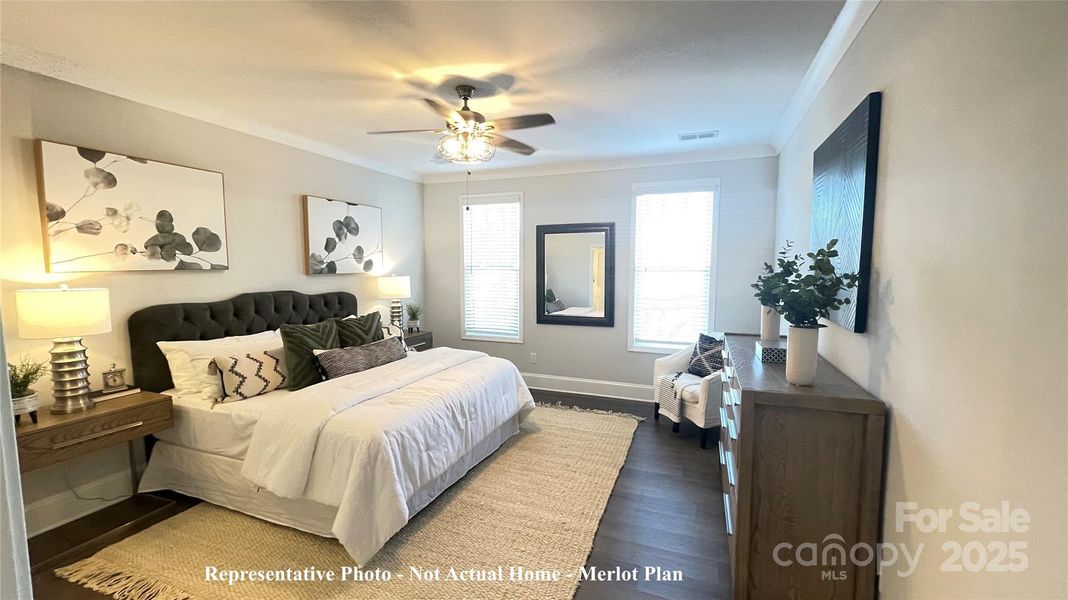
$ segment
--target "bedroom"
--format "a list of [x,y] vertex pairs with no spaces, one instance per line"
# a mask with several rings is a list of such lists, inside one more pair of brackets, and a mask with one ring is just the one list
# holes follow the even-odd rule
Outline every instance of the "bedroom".
[[[0,3],[0,301],[6,362],[52,369],[32,383],[5,380],[2,420],[4,481],[1,598],[100,598],[137,589],[148,597],[301,597],[778,598],[787,594],[891,598],[1064,598],[1066,584],[1068,252],[1068,3],[849,2],[541,3]],[[857,303],[798,333],[785,359],[818,358],[815,387],[787,383],[786,365],[755,357],[764,312],[751,286],[788,239],[801,256],[821,246],[817,156],[859,107],[866,107],[869,162],[859,193],[868,246]],[[216,341],[234,335],[286,366],[297,336],[288,324],[341,331],[297,357],[307,387],[214,403],[241,382],[206,370],[244,346]],[[828,545],[833,534],[847,544],[878,543],[893,564],[804,565],[779,542]],[[109,397],[82,411],[81,373],[55,386],[50,349],[80,359],[72,336],[84,337],[91,390],[137,385],[144,393]],[[322,381],[317,350],[342,350],[336,368],[371,359],[366,332],[397,361]],[[688,374],[699,333],[727,340],[725,370]],[[199,355],[193,382],[211,398],[173,392],[182,381],[157,341]],[[823,454],[837,421],[865,428],[868,446]],[[786,344],[795,315],[778,299],[785,316],[767,315],[770,350]],[[790,434],[761,436],[747,416],[775,408]],[[755,523],[772,528],[798,524],[773,542],[749,544]],[[489,161],[458,165],[440,156],[490,151]],[[757,458],[784,454],[767,481]],[[249,581],[281,569],[287,581]],[[493,145],[461,144],[479,131]],[[366,134],[428,128],[432,133]]]

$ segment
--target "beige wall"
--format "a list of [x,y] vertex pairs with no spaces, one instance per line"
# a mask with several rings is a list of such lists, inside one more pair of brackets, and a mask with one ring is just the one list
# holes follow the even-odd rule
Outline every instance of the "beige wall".
[[[776,239],[808,241],[813,151],[869,91],[884,91],[876,206],[871,305],[868,334],[853,334],[832,325],[821,333],[821,353],[891,407],[884,533],[887,542],[925,547],[917,572],[906,578],[884,569],[880,585],[884,598],[1065,598],[1066,557],[1066,341],[1066,325],[1068,113],[1068,3],[911,3],[881,2],[780,156]],[[947,533],[922,534],[910,525],[895,532],[895,503],[916,502],[922,507],[958,509],[966,500],[997,508],[1003,500],[1030,512],[1033,523],[1023,534],[968,534],[958,530],[959,518],[951,519]],[[1025,540],[1031,565],[1025,573],[941,573],[944,541]]]
[[[630,287],[631,219],[632,185],[636,183],[718,178],[720,191],[715,208],[718,212],[717,268],[714,327],[720,330],[757,332],[759,327],[758,309],[748,284],[763,262],[771,258],[776,181],[775,157],[482,181],[475,174],[469,187],[472,194],[517,191],[523,192],[523,242],[524,344],[463,341],[460,337],[462,265],[462,242],[459,198],[466,190],[464,183],[429,183],[424,186],[424,202],[427,300],[425,324],[434,331],[436,344],[477,349],[511,360],[524,372],[649,386],[655,354],[628,351],[628,319]],[[611,328],[536,324],[535,310],[535,227],[539,225],[584,222],[616,222],[616,253],[615,326]],[[634,393],[651,400],[647,389],[588,388],[603,393]],[[530,364],[529,355],[537,352],[537,364]],[[556,381],[554,385],[566,386],[574,383]]]
[[[130,365],[125,319],[135,310],[153,304],[224,299],[243,292],[291,289],[312,293],[339,289],[355,292],[365,312],[386,304],[378,300],[373,276],[361,275],[311,277],[304,275],[300,196],[307,193],[382,207],[386,258],[396,273],[411,275],[415,302],[421,301],[423,279],[421,185],[114,97],[3,66],[0,129],[2,161],[2,209],[0,213],[3,324],[9,358],[25,352],[40,360],[47,359],[48,340],[19,340],[12,290],[69,281],[71,285],[108,287],[111,292],[113,333],[87,338],[95,387],[102,367],[112,362]],[[224,172],[230,270],[221,272],[171,272],[52,276],[44,274],[32,142],[35,137],[82,145],[174,163]],[[121,448],[29,474],[23,478],[31,532],[95,507],[100,503],[77,501],[65,493],[64,472],[75,485],[92,482],[81,495],[113,495],[124,492],[125,452]],[[46,393],[50,384],[41,381],[35,388]]]

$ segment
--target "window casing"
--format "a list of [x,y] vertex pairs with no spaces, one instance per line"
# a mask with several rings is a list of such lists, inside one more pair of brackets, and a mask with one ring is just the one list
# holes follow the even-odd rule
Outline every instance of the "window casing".
[[461,212],[463,245],[462,318],[462,338],[469,340],[521,343],[523,310],[522,295],[522,194],[517,192],[492,194],[461,196]]
[[711,331],[714,320],[715,252],[717,224],[715,205],[718,188],[717,179],[634,185],[632,198],[631,288],[629,350],[668,353],[695,342],[699,333]]

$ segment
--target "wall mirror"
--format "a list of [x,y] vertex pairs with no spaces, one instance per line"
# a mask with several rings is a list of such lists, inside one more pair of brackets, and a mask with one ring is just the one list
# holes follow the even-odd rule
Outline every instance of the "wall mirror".
[[614,266],[615,260],[614,223],[581,223],[574,224],[539,225],[536,229],[537,239],[536,275],[537,279],[536,301],[537,323],[612,327],[614,323]]

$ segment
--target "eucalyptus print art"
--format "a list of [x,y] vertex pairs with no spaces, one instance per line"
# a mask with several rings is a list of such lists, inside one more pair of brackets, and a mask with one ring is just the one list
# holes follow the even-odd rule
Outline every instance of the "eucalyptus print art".
[[382,232],[381,209],[372,206],[328,199],[315,196],[304,196],[306,253],[307,258],[306,269],[308,274],[336,274],[375,273],[376,267],[382,268]]
[[48,269],[52,272],[82,272],[160,270],[223,270],[228,268],[222,174],[82,147],[39,141],[37,145],[41,182],[40,197]]

